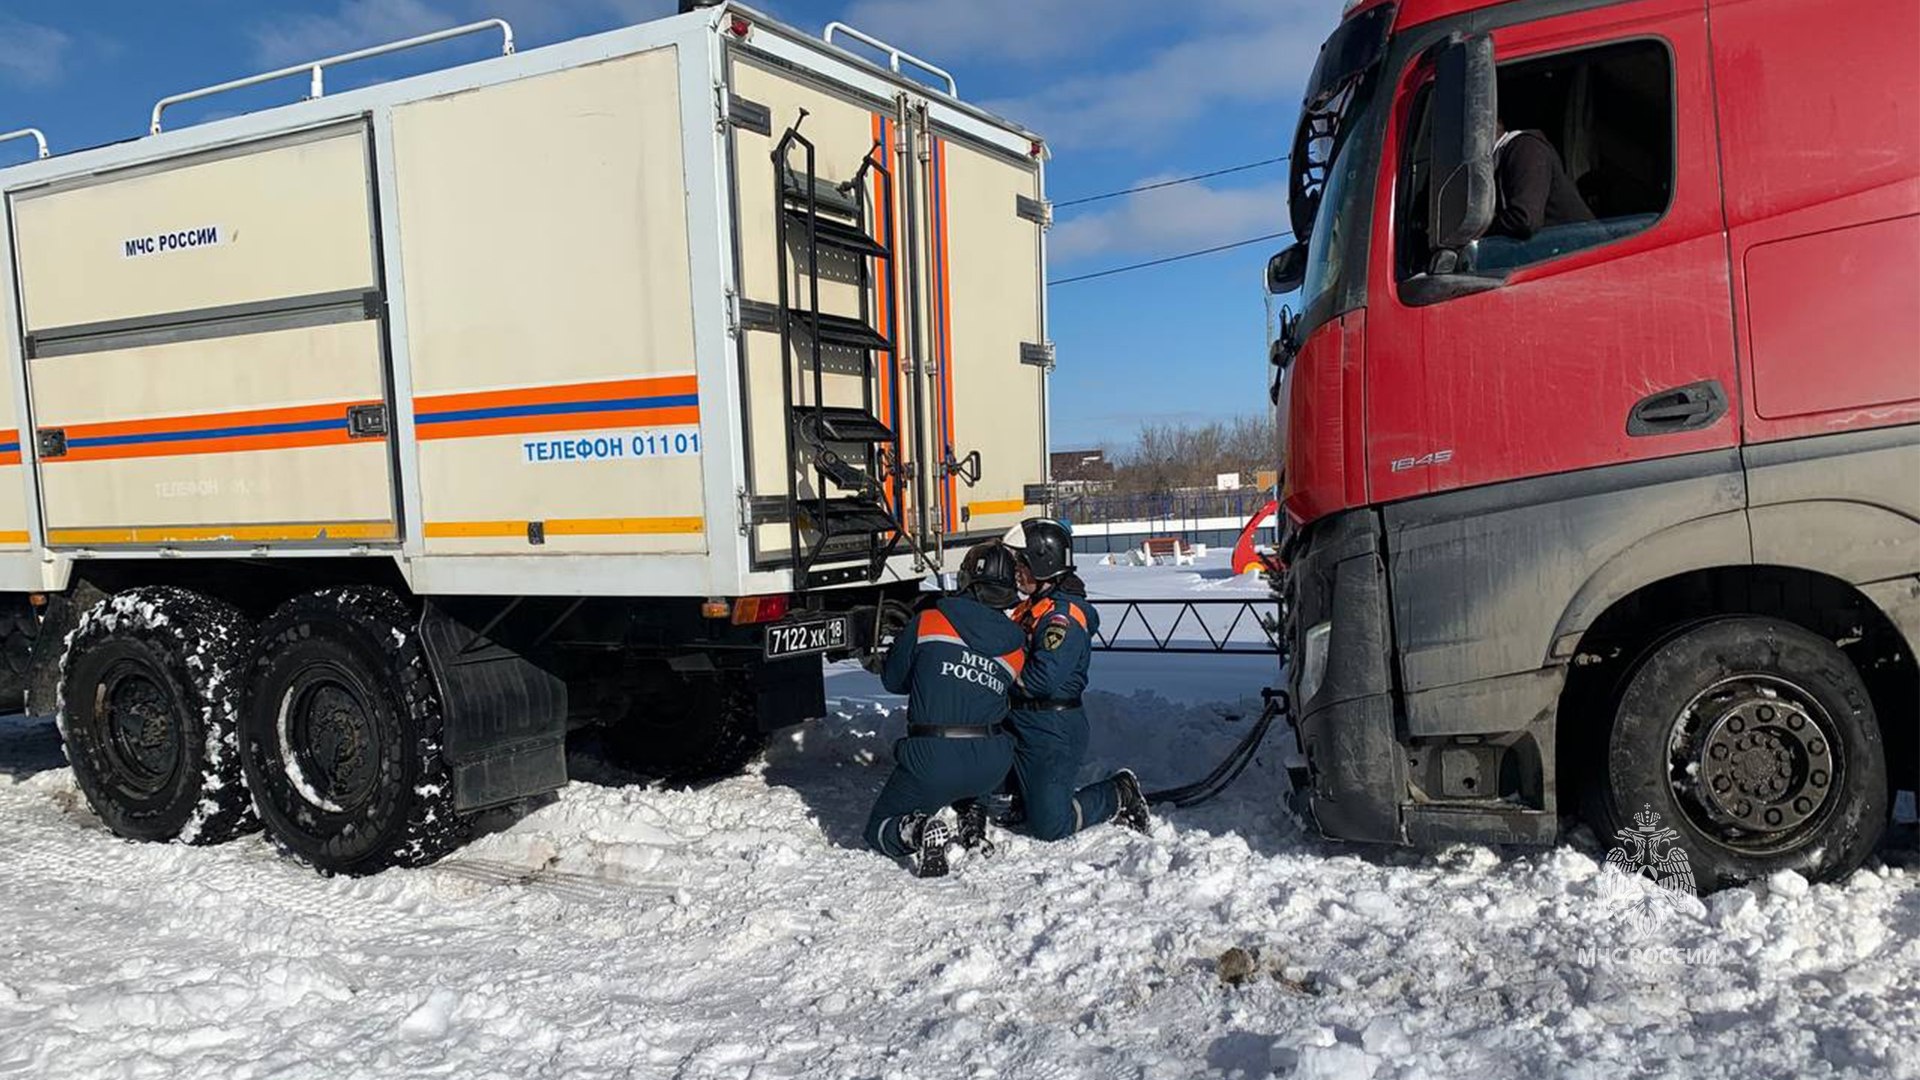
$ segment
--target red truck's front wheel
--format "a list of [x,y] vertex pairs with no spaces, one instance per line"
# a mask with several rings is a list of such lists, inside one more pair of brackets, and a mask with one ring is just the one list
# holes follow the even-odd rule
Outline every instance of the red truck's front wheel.
[[1881,733],[1869,694],[1853,664],[1832,642],[1798,626],[1770,618],[1736,617],[1702,623],[1663,641],[1645,655],[1620,693],[1608,743],[1607,772],[1594,823],[1604,842],[1649,809],[1675,831],[1702,888],[1711,889],[1790,868],[1816,880],[1836,877],[1855,869],[1872,851],[1886,827],[1889,794]]

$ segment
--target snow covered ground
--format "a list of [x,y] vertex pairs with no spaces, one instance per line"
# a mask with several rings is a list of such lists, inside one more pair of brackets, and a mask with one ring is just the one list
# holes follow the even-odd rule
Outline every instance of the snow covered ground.
[[[1149,838],[1102,827],[1055,846],[1008,837],[999,856],[927,882],[862,849],[857,834],[904,718],[868,675],[845,667],[832,672],[833,718],[788,732],[749,774],[690,791],[643,786],[582,751],[567,790],[430,869],[328,880],[281,858],[257,835],[213,849],[121,843],[103,831],[78,798],[49,721],[0,719],[0,1077],[1112,1077],[1775,1077],[1920,1076],[1920,897],[1913,858],[1896,850],[1843,885],[1810,887],[1793,876],[1677,906],[1646,936],[1632,939],[1590,843],[1545,851],[1458,848],[1433,856],[1345,847],[1310,838],[1285,813],[1280,731],[1239,783],[1211,805],[1168,813]],[[1202,773],[1246,729],[1272,665],[1254,659],[1101,657],[1092,772],[1132,763],[1152,787]],[[1260,594],[1211,562],[1199,568],[1105,569],[1089,575],[1098,594]],[[1230,986],[1215,961],[1234,945],[1252,953],[1252,977]]]

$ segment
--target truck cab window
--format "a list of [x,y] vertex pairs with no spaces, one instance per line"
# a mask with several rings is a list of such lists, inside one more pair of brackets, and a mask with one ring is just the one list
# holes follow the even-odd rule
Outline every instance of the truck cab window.
[[[1495,157],[1496,209],[1493,224],[1461,254],[1460,273],[1498,274],[1633,235],[1651,226],[1665,211],[1671,200],[1674,170],[1671,62],[1666,45],[1656,40],[1637,40],[1500,64],[1498,92],[1501,132]],[[1413,101],[1401,163],[1396,215],[1397,275],[1402,280],[1427,270],[1432,254],[1425,222],[1431,151],[1430,94],[1424,88]]]

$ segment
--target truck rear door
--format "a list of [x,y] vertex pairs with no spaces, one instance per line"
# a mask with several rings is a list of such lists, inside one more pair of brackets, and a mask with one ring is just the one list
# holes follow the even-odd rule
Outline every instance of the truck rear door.
[[923,457],[935,467],[928,528],[950,546],[1003,533],[1043,497],[1027,490],[1046,481],[1046,377],[1052,361],[1044,330],[1043,232],[1044,212],[1038,156],[1018,156],[967,138],[940,122],[937,110],[909,114],[923,141],[916,192],[924,197],[926,296],[925,394],[932,403]]
[[728,54],[733,190],[750,531],[755,569],[795,565],[805,586],[864,576],[880,559],[917,549],[935,558],[942,548],[1003,531],[1028,509],[1028,488],[1046,480],[1041,181],[1038,158],[967,135],[920,95],[814,76],[736,46]]
[[397,536],[387,424],[388,409],[367,128],[358,122],[144,167],[115,171],[13,195],[21,307],[48,545],[55,548],[393,541]]

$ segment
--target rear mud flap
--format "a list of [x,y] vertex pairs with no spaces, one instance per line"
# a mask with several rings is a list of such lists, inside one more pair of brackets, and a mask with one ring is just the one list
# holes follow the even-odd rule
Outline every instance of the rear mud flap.
[[771,732],[826,715],[824,670],[817,655],[769,662],[755,665],[750,673],[760,731]]
[[77,627],[80,617],[108,594],[91,583],[78,580],[69,593],[49,595],[30,654],[24,686],[24,710],[32,715],[46,716],[54,714],[58,705],[58,690],[67,637]]
[[452,774],[456,809],[466,813],[561,788],[566,782],[567,692],[565,682],[527,658],[561,614],[540,601],[475,597],[430,600],[424,605],[420,630],[441,693],[445,755]]

